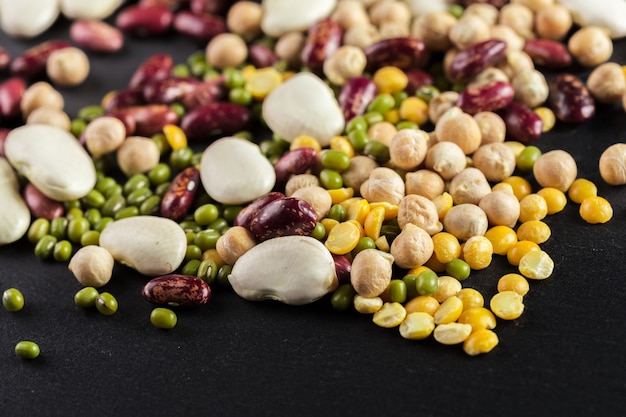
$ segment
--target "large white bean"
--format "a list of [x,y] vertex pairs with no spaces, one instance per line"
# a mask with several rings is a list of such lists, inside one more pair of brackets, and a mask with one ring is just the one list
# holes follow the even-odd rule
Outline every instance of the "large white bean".
[[318,0],[314,1],[306,0],[262,0],[263,15],[261,25],[263,32],[268,35],[274,37],[278,37],[286,33],[296,31],[303,32],[319,20],[330,16],[336,5],[337,0]]
[[610,31],[610,36],[615,39],[626,36],[626,1],[622,0],[598,0],[594,1],[586,0],[560,0],[558,1],[570,11],[575,22],[581,26],[587,26],[591,25],[605,27]]
[[17,177],[12,167],[5,158],[0,157],[0,201],[2,201],[2,209],[0,209],[0,245],[12,243],[18,240],[25,234],[28,229],[31,219],[29,210],[19,192],[19,185]]
[[[0,27],[9,35],[17,37],[32,38],[46,31],[57,19],[60,14],[60,9],[58,1],[42,0],[0,0]],[[95,2],[89,2],[90,5]]]

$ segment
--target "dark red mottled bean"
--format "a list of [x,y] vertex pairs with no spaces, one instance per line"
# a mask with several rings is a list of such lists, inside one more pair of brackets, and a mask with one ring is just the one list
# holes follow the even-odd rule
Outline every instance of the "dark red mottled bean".
[[502,110],[501,114],[506,126],[506,132],[508,136],[523,143],[529,143],[535,141],[541,136],[543,127],[543,122],[539,116],[531,109],[521,103],[513,101]]
[[31,183],[29,183],[24,187],[23,194],[23,198],[31,213],[36,218],[44,218],[50,220],[64,215],[64,207],[62,203],[51,199],[45,195]]
[[204,305],[210,300],[212,293],[208,284],[203,280],[197,277],[193,276],[178,274],[170,274],[154,278],[145,285],[142,290],[142,296],[148,301],[156,304],[185,307],[190,307]]
[[164,126],[170,124],[176,124],[178,121],[178,114],[167,105],[155,104],[150,104],[146,105],[134,106],[118,109],[106,114],[117,118],[124,122],[127,131],[127,135],[133,134],[143,136],[151,136],[162,131]]
[[225,85],[225,75],[220,75],[207,81],[203,81],[199,84],[183,98],[182,103],[187,109],[191,109],[197,107],[220,101],[226,97],[228,90]]
[[338,102],[345,118],[346,122],[350,121],[354,117],[363,115],[369,103],[373,100],[377,93],[377,88],[374,82],[370,79],[366,77],[355,77],[348,80],[342,87],[338,98]]
[[194,167],[188,167],[176,175],[162,199],[161,203],[160,212],[162,216],[177,221],[182,220],[189,211],[194,201],[201,184],[200,179],[200,173],[198,169]]
[[335,264],[335,268],[337,277],[339,282],[339,285],[344,284],[350,283],[351,263],[347,257],[343,255],[339,255],[331,253]]
[[257,214],[259,210],[270,202],[277,199],[283,198],[286,196],[280,192],[271,192],[257,199],[242,209],[237,215],[234,221],[234,225],[243,227],[249,230],[250,223],[253,217]]
[[20,103],[24,92],[26,88],[26,83],[21,77],[12,77],[0,83],[0,117],[4,119],[13,119],[21,116],[21,112]]
[[498,39],[490,39],[485,41],[477,43],[457,53],[450,63],[448,71],[449,76],[452,81],[457,82],[469,79],[489,67],[496,64],[505,57],[507,43]]
[[173,22],[173,28],[179,33],[199,43],[204,45],[219,34],[227,32],[227,27],[225,21],[222,17],[206,13],[195,13],[185,10],[181,10],[175,16]]
[[171,104],[177,102],[181,102],[190,94],[192,94],[196,87],[201,81],[192,77],[170,77],[165,79],[155,80],[148,82],[143,88],[143,96],[145,101],[151,104]]
[[317,215],[314,208],[307,201],[293,197],[285,197],[271,201],[261,208],[251,219],[249,229],[257,241],[262,241],[277,237],[294,235],[307,236],[313,231],[317,223]]
[[595,113],[595,101],[590,93],[580,78],[572,74],[564,73],[558,75],[549,81],[549,93],[548,102],[549,106],[554,112],[557,119],[566,123],[581,123],[591,118]]
[[135,5],[124,8],[116,17],[115,24],[118,28],[124,32],[139,36],[145,36],[160,35],[165,33],[170,29],[174,16],[173,12],[167,7],[158,5],[150,6],[143,6]]
[[10,65],[10,69],[13,75],[28,78],[35,78],[45,75],[46,71],[46,64],[49,57],[55,51],[72,46],[68,41],[56,39],[43,42],[26,50],[20,55],[14,58]]
[[129,107],[142,105],[146,104],[144,98],[143,89],[140,87],[136,87],[134,88],[130,88],[123,90],[118,91],[106,102],[105,107],[105,111],[109,112]]
[[494,111],[502,108],[508,105],[514,99],[514,90],[510,83],[499,81],[492,81],[486,84],[478,86],[471,86],[462,91],[459,95],[457,105],[465,112],[473,115],[483,111]]
[[434,85],[434,77],[429,73],[423,70],[415,68],[405,71],[406,76],[407,74],[408,82],[405,91],[411,95],[416,93],[419,88],[425,85]]
[[364,52],[367,59],[367,63],[366,70],[372,72],[379,68],[386,66],[394,66],[404,70],[421,67],[428,61],[428,56],[423,41],[414,37],[398,37],[380,40],[364,48]]
[[257,42],[250,45],[248,49],[248,57],[251,63],[257,68],[262,68],[269,67],[275,64],[278,60],[272,49],[262,43]]
[[171,55],[163,53],[157,53],[147,58],[135,71],[131,77],[129,84],[129,88],[143,87],[147,82],[166,78],[170,77],[174,64],[174,60]]
[[291,176],[294,175],[305,173],[310,169],[316,166],[319,160],[319,154],[314,148],[306,147],[302,147],[291,150],[287,152],[273,165],[276,173],[276,189],[280,190],[285,188],[284,187]]
[[566,45],[561,42],[547,39],[536,38],[526,40],[523,51],[528,54],[536,65],[552,69],[567,68],[572,62],[572,58],[568,50]]
[[190,140],[199,140],[208,139],[217,135],[230,135],[248,128],[252,120],[252,116],[251,112],[247,107],[227,102],[215,102],[199,106],[190,110],[183,118],[180,125]]
[[320,75],[323,71],[324,60],[337,50],[341,45],[343,33],[340,25],[335,21],[329,18],[326,18],[319,21],[309,28],[303,49],[301,53],[301,58],[304,65],[312,71]]

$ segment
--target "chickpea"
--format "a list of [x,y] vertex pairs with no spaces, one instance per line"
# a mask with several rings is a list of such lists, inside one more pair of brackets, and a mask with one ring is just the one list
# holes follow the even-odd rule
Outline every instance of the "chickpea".
[[490,83],[494,81],[500,81],[508,83],[510,82],[510,79],[506,73],[502,70],[498,68],[493,67],[489,67],[481,72],[472,79],[468,86],[469,87],[479,87]]
[[374,249],[366,249],[359,252],[353,259],[350,276],[350,282],[358,294],[364,297],[376,297],[383,293],[388,286],[392,276],[392,266],[394,259],[391,254]]
[[500,62],[496,67],[502,70],[510,79],[514,79],[515,75],[522,71],[526,70],[530,70],[535,68],[534,63],[532,59],[526,52],[522,51],[514,51],[507,52],[503,61]]
[[90,70],[90,64],[89,59],[85,53],[80,49],[75,47],[68,47],[56,51],[51,54],[46,62],[46,72],[49,78],[56,84],[63,87],[73,87],[83,83],[89,74]]
[[405,193],[405,188],[403,179],[397,172],[390,168],[384,167],[378,167],[371,172],[369,178],[361,185],[360,190],[361,196],[371,202],[386,202],[396,205],[400,203]]
[[535,12],[541,10],[554,4],[554,0],[512,0],[511,3],[523,5]]
[[533,31],[534,21],[534,14],[532,10],[523,4],[511,3],[504,6],[500,9],[499,19],[499,23],[503,25],[509,26],[515,30],[519,35],[526,39],[530,39],[534,37]]
[[476,16],[481,18],[490,26],[494,26],[497,22],[499,11],[496,7],[491,4],[487,3],[474,3],[467,6],[463,14],[464,17],[471,16]]
[[158,164],[160,159],[160,151],[156,142],[149,138],[137,136],[131,136],[126,138],[122,144],[117,150],[117,161],[122,172],[128,176],[139,173],[145,173]]
[[358,46],[356,47],[364,48],[380,40],[380,34],[376,26],[369,24],[363,24],[359,25],[356,25],[352,27],[345,31],[343,39],[344,44],[347,45]]
[[392,0],[382,0],[375,3],[370,7],[369,12],[371,23],[380,27],[383,22],[392,22],[397,25],[404,26],[408,28],[412,14],[408,4],[402,1]]
[[371,23],[369,17],[363,3],[357,0],[340,0],[337,4],[330,18],[334,20],[345,30],[347,30],[355,26]]
[[489,39],[491,35],[489,25],[481,18],[477,16],[468,16],[462,18],[450,29],[449,34],[450,39],[454,46],[460,50],[462,50],[472,45]]
[[565,192],[576,178],[577,174],[577,166],[573,157],[567,152],[563,150],[554,150],[542,154],[535,162],[533,166],[533,174],[538,183],[543,187],[553,187]]
[[586,26],[576,31],[570,38],[567,45],[569,51],[576,60],[582,65],[586,67],[593,67],[607,61],[611,56],[613,52],[613,44],[611,39],[607,30],[596,26]]
[[530,108],[534,108],[542,104],[547,100],[549,93],[549,87],[544,75],[540,71],[533,69],[528,69],[518,72],[513,78],[511,84],[515,93],[515,99]]
[[301,63],[301,53],[306,41],[304,34],[300,32],[289,32],[279,37],[274,47],[274,52],[279,59],[286,61],[291,68],[297,68]]
[[596,100],[602,103],[614,103],[620,101],[622,97],[626,92],[626,79],[621,65],[613,62],[607,62],[596,67],[590,74],[587,80],[587,87]]
[[71,127],[71,121],[69,116],[64,111],[57,109],[46,107],[40,107],[33,110],[27,117],[26,124],[45,124],[59,127],[64,130],[69,131]]
[[217,240],[216,247],[217,253],[224,262],[230,265],[234,264],[236,260],[246,252],[251,249],[257,244],[252,233],[242,226],[232,226]]
[[250,1],[238,1],[231,6],[226,17],[226,23],[230,32],[240,35],[245,41],[250,41],[257,37],[261,34],[261,22],[263,14],[262,6],[258,3]]
[[248,53],[247,45],[241,36],[233,33],[223,33],[214,37],[207,45],[205,50],[207,62],[216,68],[221,69],[228,67],[238,67],[246,60]]
[[339,85],[345,84],[348,79],[362,75],[367,63],[366,55],[361,48],[349,45],[343,45],[335,51],[324,61],[323,68],[324,73],[329,80],[334,84]]
[[488,220],[484,211],[478,205],[467,203],[455,205],[448,210],[443,220],[444,230],[454,235],[461,241],[465,241],[473,236],[480,235],[484,235],[488,227]]
[[20,107],[23,117],[27,118],[30,113],[35,109],[41,107],[46,107],[59,110],[63,110],[64,106],[64,100],[62,95],[48,83],[44,81],[40,81],[34,83],[24,91],[20,103]]
[[285,186],[285,196],[292,196],[294,192],[301,188],[312,186],[316,186],[320,185],[319,179],[316,175],[310,174],[297,174],[290,177]]
[[420,170],[409,172],[405,175],[405,185],[406,195],[415,194],[423,196],[429,199],[432,199],[442,194],[445,190],[445,182],[438,173],[427,169],[420,169]]
[[495,142],[480,146],[473,155],[473,166],[480,170],[484,174],[488,181],[497,182],[504,180],[512,175],[516,167],[516,158],[514,153],[508,146],[501,142]]
[[107,116],[102,116],[91,121],[86,127],[83,134],[88,151],[96,158],[114,151],[120,147],[126,138],[126,129],[124,124],[119,118]]
[[509,26],[501,24],[491,26],[491,38],[505,41],[507,45],[506,52],[517,50],[518,51],[523,49],[525,43],[525,39],[517,33],[514,29]]
[[320,186],[310,186],[299,188],[293,192],[292,196],[303,200],[309,203],[315,210],[317,214],[318,221],[325,217],[330,211],[332,204],[332,199],[328,191]]
[[414,268],[422,265],[427,262],[433,254],[434,246],[431,236],[422,228],[411,223],[407,223],[401,231],[393,241],[391,245],[390,252],[394,259],[394,263],[401,268]]
[[512,193],[500,191],[492,191],[481,199],[478,205],[486,214],[489,224],[494,226],[499,225],[504,225],[510,227],[514,227],[519,219],[520,209],[520,203],[516,196]]
[[488,111],[480,112],[473,116],[478,125],[481,132],[481,145],[492,143],[499,143],[504,142],[506,135],[506,126],[504,120],[496,113]]
[[554,40],[561,40],[568,34],[573,24],[573,20],[571,14],[567,8],[559,4],[553,4],[537,11],[535,17],[535,29],[539,37]]
[[456,143],[450,142],[438,142],[430,147],[427,152],[425,162],[425,167],[436,172],[445,180],[450,180],[460,172],[467,166],[467,159],[462,149]]
[[389,147],[391,162],[400,168],[410,170],[415,169],[424,161],[428,147],[428,134],[422,130],[408,129],[404,129],[397,132],[392,138]]
[[406,37],[410,35],[410,29],[408,25],[402,25],[397,23],[393,21],[383,21],[379,26],[379,33],[381,39],[390,39],[400,37]]
[[426,231],[431,236],[441,231],[443,227],[439,220],[437,209],[434,203],[427,197],[415,194],[409,194],[402,198],[398,208],[397,222],[399,227],[403,228],[410,223],[420,227]]
[[389,122],[384,121],[382,122],[376,123],[370,126],[367,133],[370,140],[374,140],[382,143],[386,145],[386,146],[390,146],[392,138],[397,132],[397,128],[393,124]]
[[459,93],[452,91],[447,91],[440,94],[435,97],[429,102],[428,111],[429,118],[432,122],[436,124],[439,120],[442,115],[450,109],[456,106],[459,98]]
[[360,190],[361,185],[369,178],[373,170],[379,167],[378,163],[373,159],[367,156],[362,155],[358,155],[351,158],[349,168],[342,173],[345,187],[351,187],[355,190]]
[[472,153],[480,146],[481,140],[481,133],[477,123],[472,116],[463,112],[459,107],[454,107],[445,113],[438,121],[435,127],[436,136],[440,142],[452,142],[457,144],[467,156]]
[[452,27],[457,23],[457,19],[453,17],[450,13],[444,12],[431,12],[415,18],[412,27],[411,35],[422,40],[428,50],[444,52],[451,48],[452,44],[448,35]]
[[599,170],[601,176],[605,182],[611,185],[621,185],[626,184],[626,144],[622,143],[615,143],[604,150],[599,159]]
[[479,169],[472,167],[467,167],[453,178],[450,182],[448,190],[449,194],[452,196],[454,204],[463,204],[465,203],[478,204],[483,197],[491,192],[491,187],[484,174]]

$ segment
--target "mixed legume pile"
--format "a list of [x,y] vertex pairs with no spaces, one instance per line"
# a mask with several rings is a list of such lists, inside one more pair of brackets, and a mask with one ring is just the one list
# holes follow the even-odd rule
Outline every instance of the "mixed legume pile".
[[[101,289],[112,279],[115,262],[123,263],[150,278],[141,295],[156,305],[149,318],[157,329],[175,328],[178,318],[171,308],[207,304],[215,286],[229,287],[248,300],[272,299],[297,306],[327,297],[335,310],[355,309],[383,328],[397,328],[406,339],[433,338],[445,345],[461,344],[469,356],[488,352],[497,346],[496,321],[519,319],[532,281],[550,278],[556,265],[541,245],[553,236],[545,219],[562,211],[568,203],[580,205],[580,218],[589,223],[606,223],[614,212],[589,179],[579,178],[575,159],[562,149],[543,152],[533,143],[556,124],[581,124],[594,115],[596,102],[626,104],[626,73],[620,63],[609,62],[620,27],[576,23],[566,1],[465,2],[452,5],[430,2],[434,10],[419,9],[419,3],[396,0],[295,2],[301,20],[285,19],[273,2],[169,1],[141,1],[120,11],[114,26],[97,20],[75,20],[71,36],[78,48],[65,41],[49,41],[6,62],[14,76],[0,84],[2,118],[17,122],[5,128],[0,142],[1,194],[14,209],[0,213],[0,243],[9,244],[23,238],[31,242],[37,258],[68,263],[68,270],[84,288],[74,294],[75,305],[110,315],[119,310],[115,295]],[[63,111],[64,101],[54,86],[79,85],[88,75],[90,62],[82,50],[113,52],[121,47],[123,36],[166,33],[171,28],[207,46],[181,64],[165,53],[153,55],[137,69],[128,85],[80,111],[73,119]],[[505,258],[512,269],[502,272],[494,295],[487,299],[471,285],[471,272],[489,268],[495,256]],[[598,164],[602,178],[611,185],[624,184],[624,144],[615,144],[605,151]],[[14,313],[24,308],[24,296],[12,287],[3,293],[3,306]],[[15,347],[18,357],[37,358],[40,347],[25,340]],[[586,82],[566,71],[576,65],[593,69]]]

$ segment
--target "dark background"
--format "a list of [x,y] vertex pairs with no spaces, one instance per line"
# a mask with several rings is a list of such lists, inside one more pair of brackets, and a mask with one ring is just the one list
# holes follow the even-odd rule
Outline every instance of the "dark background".
[[[0,289],[18,287],[26,298],[26,307],[19,313],[0,312],[0,413],[5,416],[130,415],[162,416],[169,415],[386,415],[453,416],[465,415],[552,416],[559,415],[626,416],[626,359],[624,355],[626,278],[623,234],[626,230],[626,194],[624,189],[603,184],[597,169],[599,155],[611,144],[625,140],[626,114],[620,105],[599,107],[592,121],[579,126],[559,126],[536,143],[542,150],[565,149],[578,161],[579,175],[597,183],[600,194],[613,204],[614,218],[606,225],[588,225],[578,216],[577,205],[570,202],[565,211],[546,220],[552,228],[552,238],[542,246],[557,264],[552,278],[532,283],[521,318],[508,322],[499,320],[495,330],[501,342],[490,354],[469,358],[459,346],[442,346],[433,340],[415,341],[404,340],[395,329],[384,329],[372,324],[370,316],[332,310],[328,297],[308,306],[293,307],[271,302],[251,303],[224,289],[216,288],[211,303],[199,309],[179,311],[179,325],[169,332],[156,329],[149,322],[150,305],[139,295],[146,278],[128,269],[116,266],[113,279],[104,289],[116,295],[121,308],[111,317],[74,306],[73,295],[81,287],[63,264],[39,261],[27,241],[0,248]],[[92,70],[87,82],[75,89],[61,89],[66,99],[66,111],[72,116],[84,105],[97,103],[108,90],[123,88],[138,64],[157,51],[169,52],[180,63],[201,46],[174,35],[149,39],[127,38],[123,51],[112,55],[91,55]],[[494,293],[498,277],[515,270],[496,256],[490,269],[472,275],[463,285],[481,289],[487,301]],[[39,39],[17,41],[0,34],[0,43],[14,55],[42,40],[68,36],[68,22],[63,20]],[[41,347],[41,357],[30,362],[17,358],[12,350],[19,340],[35,340]],[[626,65],[626,42],[619,41],[612,60]]]

